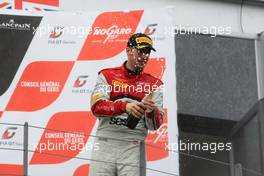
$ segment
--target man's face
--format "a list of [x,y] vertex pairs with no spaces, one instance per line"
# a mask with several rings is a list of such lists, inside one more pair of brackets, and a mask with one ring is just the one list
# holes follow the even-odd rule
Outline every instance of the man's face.
[[138,72],[142,72],[145,67],[148,61],[150,55],[151,49],[152,48],[147,47],[145,48],[139,49],[132,47],[130,49],[129,47],[128,54],[128,58],[129,62],[133,65],[135,71]]

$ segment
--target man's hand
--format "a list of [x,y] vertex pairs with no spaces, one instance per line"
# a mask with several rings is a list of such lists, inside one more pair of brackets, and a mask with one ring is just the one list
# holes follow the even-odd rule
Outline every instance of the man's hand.
[[155,107],[155,105],[153,101],[151,100],[153,99],[145,99],[147,100],[143,101],[144,108],[146,109],[145,112],[149,113],[153,111]]
[[133,116],[137,118],[141,118],[144,114],[145,111],[144,110],[145,105],[141,103],[135,102],[131,102],[133,103],[127,103],[126,108],[126,110],[128,114],[132,114]]

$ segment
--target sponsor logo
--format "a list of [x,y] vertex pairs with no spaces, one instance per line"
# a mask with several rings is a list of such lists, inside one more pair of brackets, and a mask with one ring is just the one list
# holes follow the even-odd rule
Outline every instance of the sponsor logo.
[[158,142],[165,142],[169,139],[167,139],[168,135],[168,124],[164,123],[163,123],[158,130],[154,131],[150,131],[149,134],[153,134],[153,138],[151,139],[154,144],[156,144]]
[[74,87],[80,87],[84,86],[84,85],[87,81],[88,75],[82,75],[84,76],[79,76],[76,80],[74,84]]
[[51,104],[57,99],[61,92],[68,78],[70,72],[74,63],[75,62],[51,61],[53,62],[45,61],[34,62],[29,64],[25,69],[19,80],[6,108],[6,110],[19,111],[33,111],[41,109]]
[[52,31],[50,33],[49,37],[52,38],[56,38],[60,37],[63,33],[63,31],[64,27],[54,27]]
[[152,45],[152,41],[148,38],[146,37],[140,37],[136,39],[136,43],[138,44],[139,43],[147,43],[151,45]]
[[[24,143],[14,140],[11,139],[16,135],[18,128],[16,127],[7,127],[3,134],[2,135],[0,142],[0,146],[22,146],[23,144]],[[21,138],[22,140],[22,137]]]
[[37,81],[33,82],[31,81],[21,81],[20,84],[21,87],[26,88],[38,88],[39,90],[39,92],[59,92],[61,91],[60,88],[61,87],[60,82],[56,81]]
[[148,35],[152,35],[156,30],[156,28],[158,24],[149,24],[144,31],[144,34]]
[[124,87],[125,88],[129,86],[129,84],[125,83],[115,80],[113,80],[112,83],[114,86]]
[[102,94],[98,93],[97,93],[93,95],[91,99],[91,102],[95,102],[99,99],[103,97]]
[[166,39],[164,38],[166,37],[160,36],[155,35],[158,25],[159,24],[151,24],[147,25],[147,26],[144,31],[144,34],[151,36],[152,40],[154,41],[158,40],[158,41]]
[[136,10],[138,11],[120,12],[105,12],[98,15],[89,31],[88,35],[80,53],[77,60],[103,60],[111,58],[122,52],[126,48],[126,44],[129,37],[135,32],[140,20],[142,15],[144,11],[142,10]]
[[75,81],[73,85],[72,93],[91,93],[92,91],[92,90],[85,88],[85,86],[88,80],[89,76],[87,75],[80,75],[82,76],[78,76],[78,77]]
[[[168,115],[166,107],[164,110],[165,112],[164,121],[163,123],[158,130],[154,131],[149,131],[149,133],[145,141],[146,141],[147,147],[146,146],[147,154],[147,160],[150,161],[154,161],[162,159],[168,157],[169,154],[167,149],[166,148],[168,144]],[[156,146],[158,148],[150,147],[152,146]]]
[[[70,111],[72,112],[61,112],[57,113],[52,116],[47,124],[46,129],[43,133],[37,145],[33,144],[36,152],[34,152],[30,162],[30,164],[57,164],[69,161],[80,153],[92,149],[92,143],[88,142],[91,133],[94,127],[96,120],[93,116],[91,112],[78,111],[76,112]],[[57,157],[54,155],[62,155],[70,157]],[[56,129],[59,131],[55,132],[48,129]],[[44,155],[41,153],[49,153],[52,155]]]
[[13,138],[16,132],[17,128],[18,127],[8,127],[5,131],[2,136],[2,139],[9,139]]
[[55,132],[57,133],[51,132],[47,132],[44,137],[46,138],[44,139],[63,139],[64,143],[81,143],[85,142],[83,140],[85,135],[82,133],[74,132],[76,133],[60,132]]
[[60,26],[57,26],[53,27],[49,33],[49,37],[48,44],[53,44],[57,45],[64,44],[74,44],[77,42],[70,40],[60,39],[63,35],[64,31],[64,27]]
[[[106,28],[94,27],[93,31],[93,35],[96,36],[106,36],[102,41],[100,39],[100,43],[101,42],[104,44],[107,42],[111,42],[111,41],[116,39],[121,35],[127,35],[131,34],[132,30],[131,28],[120,27],[116,25],[113,25],[108,28]],[[123,41],[124,40],[120,41],[123,42]]]
[[113,116],[110,120],[109,124],[114,125],[114,124],[119,126],[124,125],[122,126],[126,126],[127,120],[127,119],[118,118],[114,117]]
[[13,19],[11,19],[7,22],[0,22],[0,29],[4,29],[19,30],[31,30],[31,24],[29,23],[21,23],[15,22],[15,20]]

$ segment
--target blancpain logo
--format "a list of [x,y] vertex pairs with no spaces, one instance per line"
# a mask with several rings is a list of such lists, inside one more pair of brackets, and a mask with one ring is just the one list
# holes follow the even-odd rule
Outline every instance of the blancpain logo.
[[13,20],[15,19],[10,19],[9,22],[0,22],[0,28],[3,29],[8,29],[23,30],[30,30],[30,24],[26,23],[17,23]]
[[112,40],[116,38],[120,35],[127,35],[131,33],[132,31],[132,29],[130,28],[120,28],[116,25],[113,25],[108,28],[104,29],[100,29],[99,27],[95,27],[94,30],[93,35],[106,35],[108,36],[104,39],[103,43],[105,43],[109,40]]

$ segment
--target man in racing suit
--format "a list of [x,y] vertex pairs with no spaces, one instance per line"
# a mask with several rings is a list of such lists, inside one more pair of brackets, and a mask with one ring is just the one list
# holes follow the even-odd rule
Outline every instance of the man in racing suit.
[[[97,80],[96,85],[91,96],[91,110],[95,116],[99,119],[99,125],[96,134],[95,142],[99,147],[93,149],[89,176],[146,176],[146,170],[145,147],[144,141],[149,130],[157,130],[163,122],[164,111],[163,110],[163,85],[162,81],[143,71],[148,61],[151,50],[155,50],[152,46],[152,39],[143,33],[138,33],[131,36],[128,42],[126,50],[128,59],[119,67],[105,69],[100,71]],[[134,129],[130,128],[128,122],[129,117],[138,122]]]

